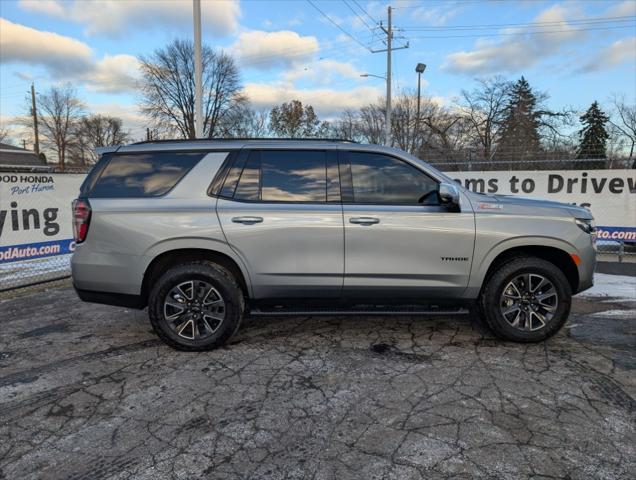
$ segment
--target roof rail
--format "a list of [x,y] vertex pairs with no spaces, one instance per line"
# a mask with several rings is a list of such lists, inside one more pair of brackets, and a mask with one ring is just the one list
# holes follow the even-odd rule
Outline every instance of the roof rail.
[[359,143],[352,140],[335,138],[291,138],[269,137],[237,137],[233,138],[209,138],[187,139],[176,139],[154,140],[149,140],[132,143],[131,145],[135,145],[157,143],[169,143],[192,142],[221,141],[291,141],[324,142]]

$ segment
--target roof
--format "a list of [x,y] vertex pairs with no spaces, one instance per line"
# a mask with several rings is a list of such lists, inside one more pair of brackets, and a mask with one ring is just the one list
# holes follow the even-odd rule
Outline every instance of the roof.
[[314,149],[333,150],[345,147],[351,150],[356,150],[394,153],[405,153],[394,148],[379,145],[361,144],[347,140],[333,139],[316,139],[312,138],[302,139],[261,138],[235,139],[197,139],[175,140],[163,140],[142,142],[119,146],[105,147],[97,149],[99,154],[116,151],[120,153],[131,152],[174,151],[195,151],[199,150],[218,151],[236,150],[246,147],[252,148],[301,149]]
[[29,151],[25,149],[24,148],[4,143],[0,143],[0,149],[5,150],[10,150],[25,151]]
[[206,138],[190,139],[177,139],[155,140],[150,140],[133,143],[133,145],[146,144],[153,144],[162,143],[164,144],[190,142],[235,142],[239,141],[246,142],[260,142],[264,141],[273,142],[318,142],[341,143],[358,143],[350,140],[335,138],[314,138],[310,137],[304,138],[295,138],[289,137],[285,138],[277,137],[231,137],[229,138],[218,138],[210,139]]
[[0,143],[0,167],[11,167],[16,166],[20,167],[25,166],[46,166],[47,164],[45,159],[39,156],[35,152],[8,144]]

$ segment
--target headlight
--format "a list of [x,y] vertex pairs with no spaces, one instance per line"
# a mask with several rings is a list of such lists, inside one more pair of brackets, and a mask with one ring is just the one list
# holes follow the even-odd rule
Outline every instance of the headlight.
[[575,222],[578,227],[586,233],[592,235],[596,233],[596,227],[594,221],[590,219],[587,219],[575,218]]

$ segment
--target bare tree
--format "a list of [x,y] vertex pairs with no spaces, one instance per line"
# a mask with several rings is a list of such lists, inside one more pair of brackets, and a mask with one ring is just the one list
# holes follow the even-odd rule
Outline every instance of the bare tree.
[[73,150],[76,155],[82,164],[93,163],[97,160],[97,156],[94,150],[99,147],[124,144],[130,139],[130,134],[123,129],[123,123],[121,119],[117,117],[96,114],[83,117],[78,121],[75,133],[76,139]]
[[512,84],[500,75],[487,79],[477,79],[478,86],[470,91],[462,90],[461,94],[462,100],[460,106],[463,110],[469,123],[473,142],[479,146],[484,159],[491,159],[493,152],[493,147],[500,140],[500,127],[505,119],[507,100]]
[[353,141],[364,141],[364,136],[362,131],[360,113],[350,109],[346,109],[342,113],[336,120],[331,123],[331,134],[334,138],[338,138]]
[[61,87],[53,87],[45,93],[38,96],[38,101],[40,133],[44,140],[45,145],[56,153],[60,170],[64,169],[67,154],[74,140],[75,128],[84,110],[83,103],[76,97],[75,90],[69,85]]
[[[421,149],[423,141],[422,129],[422,125],[417,123],[417,96],[409,92],[403,92],[394,99],[391,121],[392,138],[395,146],[411,153],[416,153]],[[423,115],[420,112],[420,121]]]
[[430,161],[440,161],[444,163],[453,162],[464,158],[466,148],[470,146],[469,135],[470,125],[468,120],[461,110],[445,107],[428,98],[423,101],[421,112],[421,125],[422,146],[419,153],[421,157]]
[[385,133],[385,111],[383,106],[383,100],[379,100],[382,104],[377,103],[368,105],[361,108],[359,115],[361,134],[366,142],[372,144],[382,144]]
[[329,129],[329,123],[320,120],[311,105],[303,106],[302,102],[298,100],[292,100],[291,102],[282,104],[273,108],[270,113],[270,127],[273,133],[281,137],[298,138],[320,137],[326,135]]
[[629,151],[628,163],[631,164],[631,168],[636,168],[636,158],[634,158],[634,152],[636,144],[636,105],[628,105],[625,100],[625,96],[613,95],[612,100],[614,108],[614,115],[610,118],[610,122],[614,128],[620,132],[623,137],[627,140]]
[[10,130],[4,127],[0,127],[0,143],[6,143],[10,137],[12,135],[11,134]]
[[256,110],[247,105],[243,105],[242,107],[233,111],[231,115],[227,115],[220,127],[220,135],[227,138],[263,138],[269,136],[269,110]]
[[[163,130],[170,126],[174,126],[183,138],[195,138],[194,105],[194,47],[192,41],[176,40],[162,49],[158,49],[150,56],[140,58],[142,78],[140,84],[142,95],[141,111],[151,119],[155,126]],[[211,138],[219,135],[223,121],[245,103],[246,99],[242,93],[238,69],[233,58],[224,52],[217,52],[205,44],[202,49],[203,85],[203,120],[205,137]]]

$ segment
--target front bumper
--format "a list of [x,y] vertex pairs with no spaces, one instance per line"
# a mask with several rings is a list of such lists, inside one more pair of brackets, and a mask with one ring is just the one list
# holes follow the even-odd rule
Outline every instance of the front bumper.
[[577,254],[581,261],[577,266],[579,279],[578,287],[574,293],[579,293],[590,288],[594,285],[594,273],[596,266],[596,249],[594,243],[594,239],[587,235],[583,239],[578,249]]

